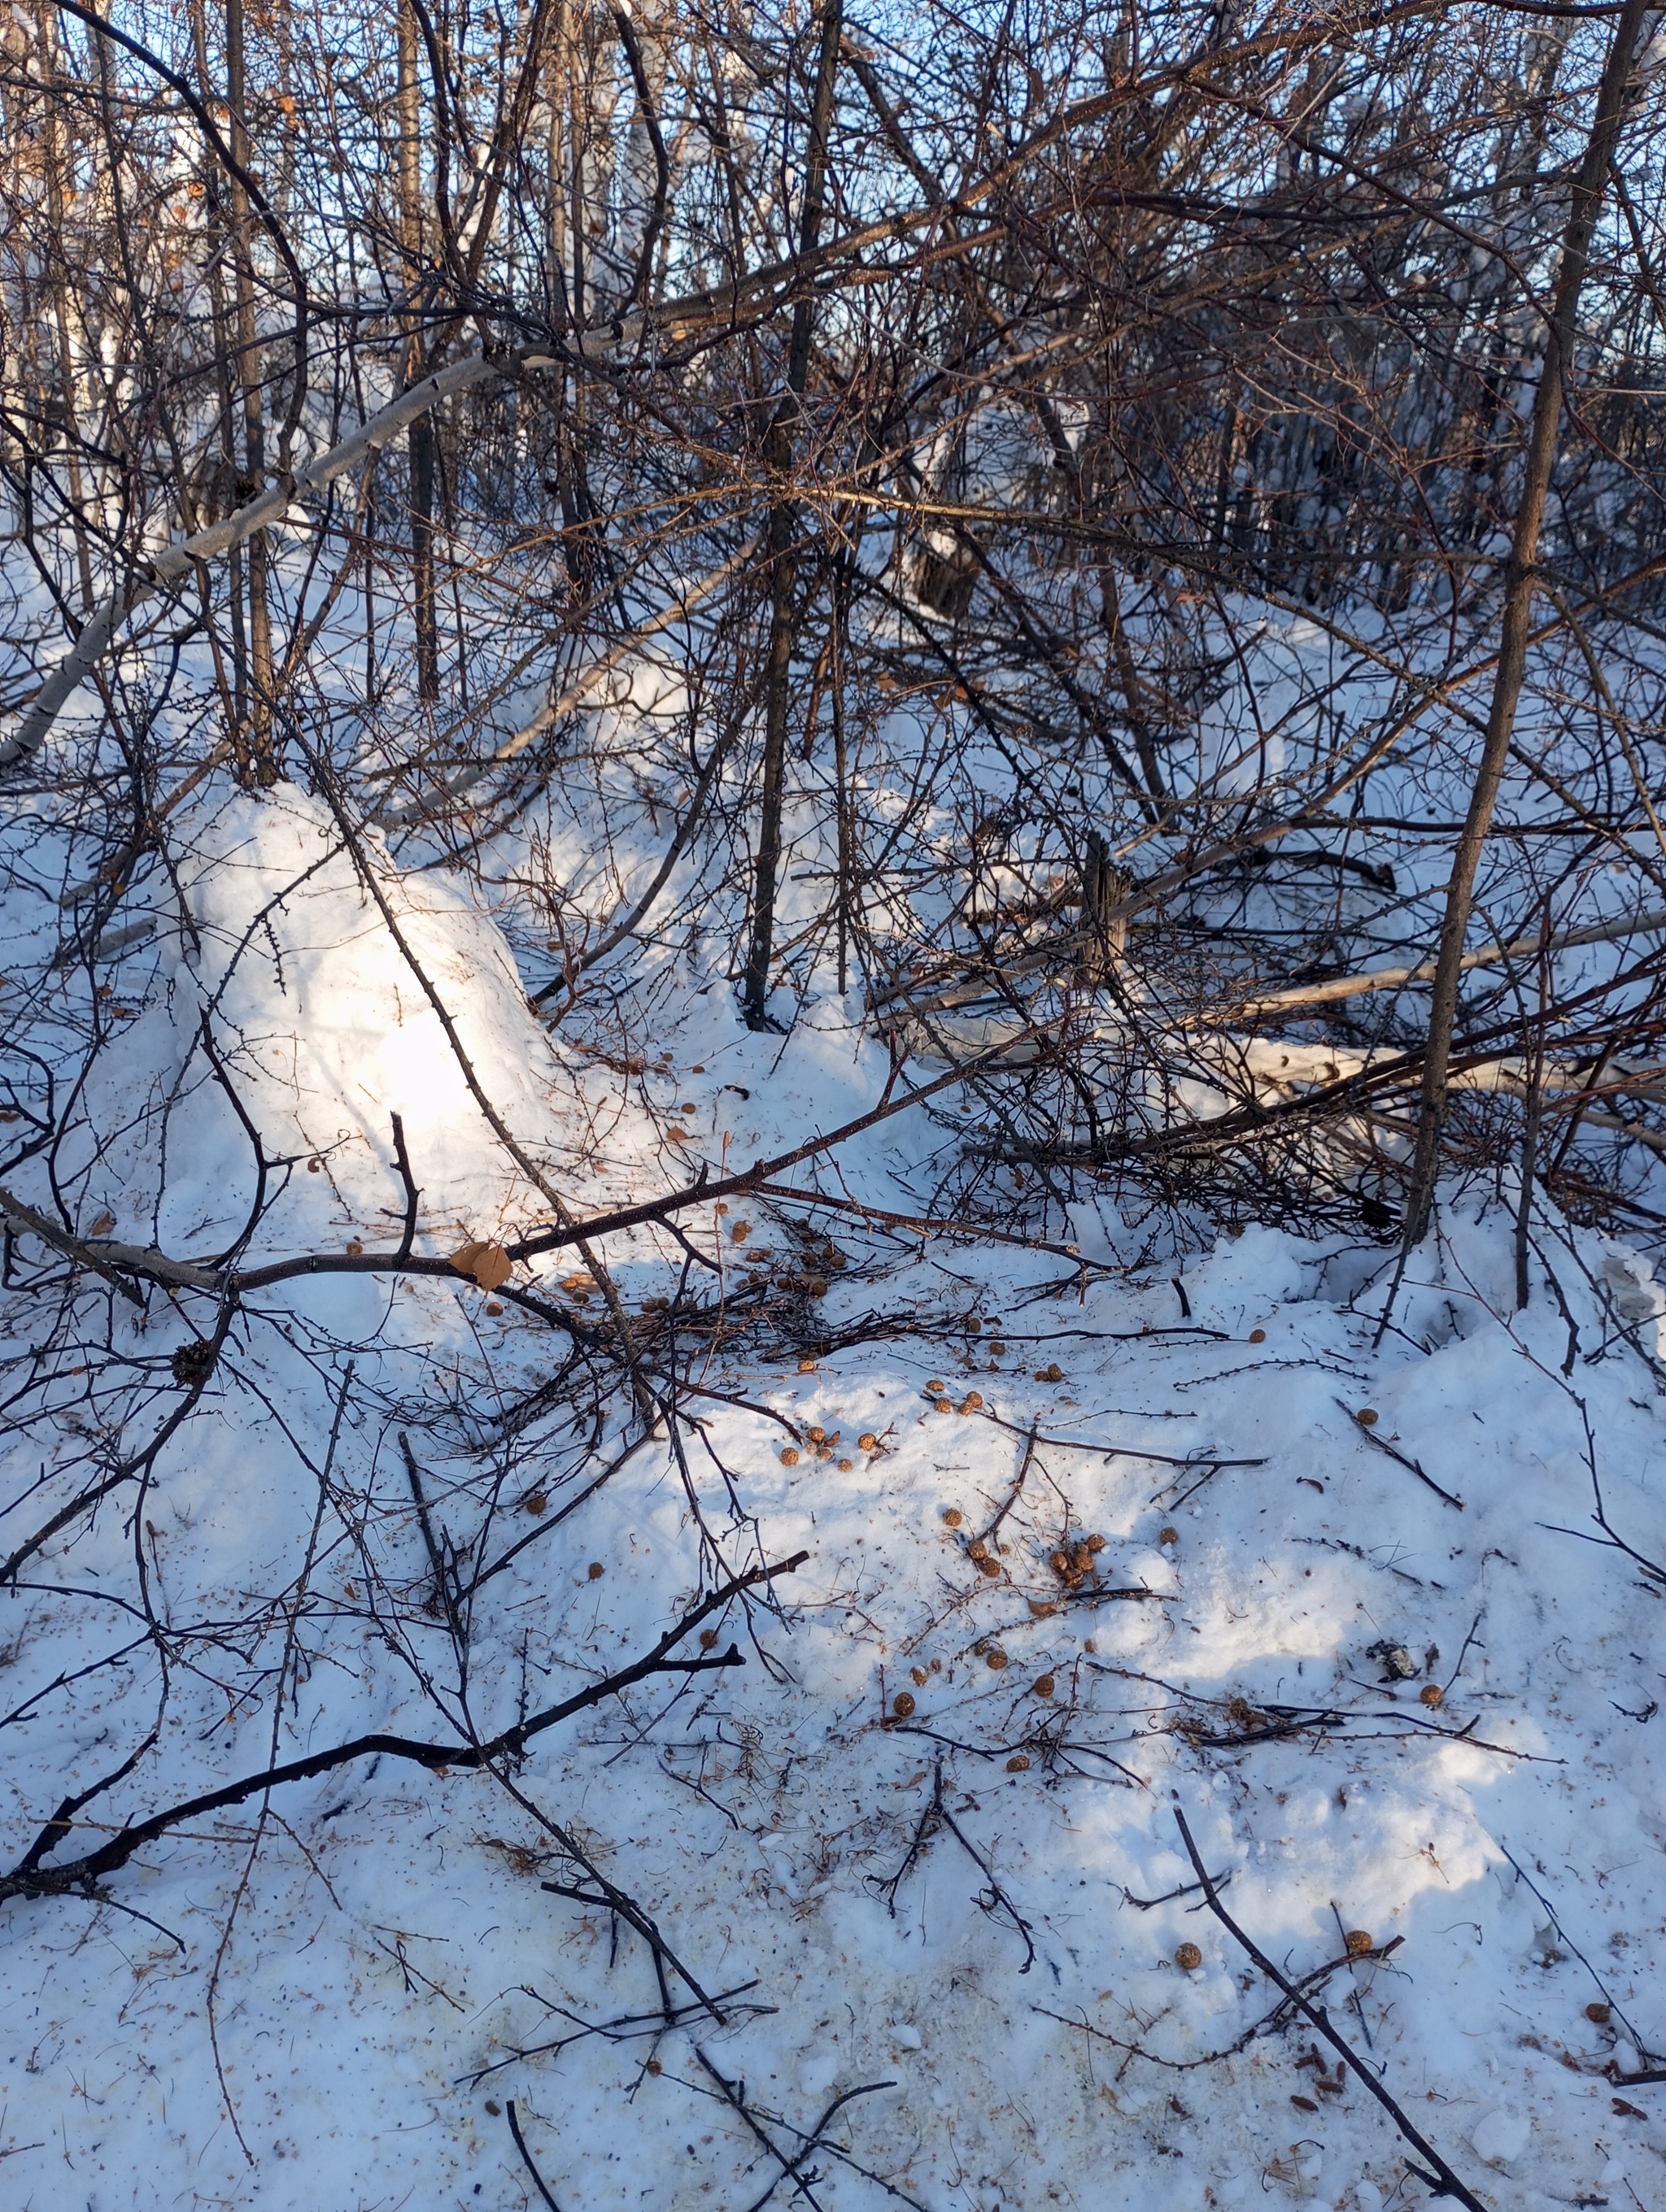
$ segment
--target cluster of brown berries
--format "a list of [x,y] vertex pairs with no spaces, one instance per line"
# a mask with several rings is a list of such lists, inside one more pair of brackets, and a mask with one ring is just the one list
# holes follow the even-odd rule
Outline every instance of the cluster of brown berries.
[[1097,1554],[1105,1548],[1106,1539],[1095,1533],[1049,1553],[1049,1565],[1067,1589],[1073,1590],[1097,1571],[1094,1562]]
[[[841,1431],[829,1432],[822,1425],[812,1425],[805,1431],[806,1440],[818,1462],[826,1462],[835,1458],[841,1439]],[[780,1449],[779,1457],[782,1466],[792,1468],[800,1463],[802,1454],[796,1445],[786,1445]],[[879,1439],[873,1431],[865,1431],[857,1439],[858,1449],[868,1454],[879,1449]],[[854,1462],[849,1456],[837,1457],[837,1468],[840,1473],[852,1473]]]
[[933,1379],[926,1384],[927,1395],[937,1413],[946,1414],[953,1412],[967,1416],[979,1410],[985,1405],[982,1394],[976,1390],[971,1391],[957,1405],[948,1395],[945,1383],[939,1379]]

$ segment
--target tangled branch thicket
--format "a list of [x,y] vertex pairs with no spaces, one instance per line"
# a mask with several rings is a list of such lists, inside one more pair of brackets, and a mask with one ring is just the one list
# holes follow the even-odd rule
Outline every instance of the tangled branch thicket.
[[[814,1358],[827,1279],[940,1235],[1016,1237],[1088,1261],[1163,1255],[1249,1216],[1416,1241],[1436,1167],[1517,1192],[1524,1255],[1536,1204],[1645,1234],[1660,1223],[1665,927],[1659,51],[1640,4],[1109,6],[907,12],[404,1],[373,12],[272,0],[15,0],[0,16],[0,594],[6,972],[0,1008],[5,1419],[38,1461],[0,1542],[27,1637],[95,1604],[121,1629],[100,1666],[155,1692],[147,1731],[52,1767],[54,1808],[0,1882],[14,1908],[78,1887],[131,1910],[113,1875],[171,1822],[256,1801],[247,1867],[281,1814],[285,1701],[347,1630],[374,1633],[434,1723],[365,1734],[362,1752],[475,1763],[540,1824],[569,1884],[649,1944],[672,2021],[711,1997],[522,1773],[528,1732],[562,1702],[470,1671],[483,1608],[645,1442],[667,1439],[702,1539],[704,1583],[670,1637],[575,1694],[736,1662],[711,1648],[779,1570],[701,1425],[726,1343]],[[656,1023],[690,988],[730,993],[760,1036],[836,993],[892,1053],[886,1111],[936,1116],[907,1217],[840,1190],[840,1136],[702,1168],[657,1081]],[[258,1595],[222,1574],[171,1589],[152,1487],[223,1391],[271,1411],[313,1504]],[[363,961],[424,1040],[401,1119],[342,1127],[273,1004],[325,1010]],[[268,1739],[157,1808],[158,1748],[214,1712]],[[128,1580],[73,1599],[45,1570],[118,1518]],[[452,1312],[465,1278],[532,1329],[508,1368]],[[666,1147],[659,1181],[599,1180],[626,1124]],[[522,1079],[536,1020],[568,1046],[556,1104]],[[745,1199],[781,1250],[761,1267],[728,1236]],[[445,1112],[410,1139],[414,1090],[431,1080]]]

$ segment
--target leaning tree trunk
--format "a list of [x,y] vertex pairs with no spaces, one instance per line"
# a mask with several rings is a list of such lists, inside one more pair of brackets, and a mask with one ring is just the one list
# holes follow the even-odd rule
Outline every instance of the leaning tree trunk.
[[1557,447],[1564,392],[1575,339],[1576,319],[1595,225],[1602,201],[1626,106],[1645,0],[1625,0],[1602,79],[1590,138],[1572,197],[1529,433],[1523,482],[1508,562],[1500,652],[1481,761],[1451,867],[1436,968],[1416,1144],[1403,1233],[1402,1260],[1426,1235],[1432,1211],[1447,1101],[1449,1063],[1474,880],[1507,759],[1524,678],[1539,540]]

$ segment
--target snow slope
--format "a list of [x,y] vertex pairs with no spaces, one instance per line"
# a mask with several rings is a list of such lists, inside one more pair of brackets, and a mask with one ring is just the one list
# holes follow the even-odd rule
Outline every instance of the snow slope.
[[[200,1407],[161,1455],[131,1530],[123,1503],[34,1558],[0,1611],[9,1863],[54,1805],[140,1745],[169,1678],[162,1741],[96,1809],[106,1822],[367,1729],[490,1731],[642,1652],[713,1571],[809,1553],[767,1606],[727,1614],[745,1667],[645,1683],[543,1735],[510,1779],[372,1760],[282,1790],[147,1848],[95,1898],[0,1907],[0,2202],[26,2208],[521,2206],[539,2201],[506,2109],[562,2207],[748,2208],[771,2191],[835,2208],[1202,2207],[1291,2199],[1366,2212],[1426,2197],[1389,2122],[1300,2025],[1258,2034],[1280,1998],[1193,1892],[1180,1811],[1237,1921],[1293,1978],[1316,1969],[1335,2025],[1486,2203],[1666,2204],[1664,2090],[1616,2081],[1665,2045],[1666,1892],[1656,1767],[1663,1578],[1606,1540],[1593,1509],[1646,1561],[1666,1559],[1658,1447],[1666,1391],[1646,1268],[1591,1234],[1538,1220],[1529,1307],[1515,1311],[1512,1192],[1456,1194],[1379,1343],[1383,1253],[1252,1227],[1168,1274],[1119,1266],[1114,1213],[1078,1223],[1085,1259],[817,1214],[816,1359],[745,1334],[691,1367],[685,1430],[617,1460],[623,1394],[599,1433],[538,1400],[565,1351],[558,1332],[459,1283],[357,1278],[279,1286],[240,1315]],[[233,1242],[249,1207],[255,1158],[202,1045],[203,1027],[258,1129],[276,1198],[260,1255],[395,1239],[390,1115],[400,1113],[423,1200],[420,1251],[548,1219],[546,1202],[491,1143],[458,1059],[320,803],[286,790],[277,802],[207,801],[181,830],[183,900],[122,975],[129,1023],[87,1094],[64,1181],[83,1228],[204,1257]],[[679,984],[670,1024],[605,1057],[539,1028],[492,921],[435,876],[398,878],[376,849],[377,884],[453,1008],[474,1079],[581,1212],[832,1127],[878,1097],[888,1066],[830,998],[787,1040],[749,1037],[707,975]],[[109,1320],[120,1383],[76,1379],[68,1322],[49,1347],[62,1373],[8,1447],[5,1529],[29,1526],[31,1485],[74,1479],[112,1423],[154,1426],[201,1316],[161,1301]],[[504,1564],[480,1592],[462,1685],[438,1609],[384,1615],[365,1593],[424,1585],[400,1431],[413,1437],[443,1535]],[[541,1886],[581,1886],[544,1823],[558,1822],[652,1920],[710,2002],[665,2023],[648,1948],[621,1918]],[[926,1130],[917,1111],[852,1145],[821,1185],[905,1215]],[[684,1224],[723,1273],[806,1251],[787,1211],[753,1203]],[[627,1304],[673,1290],[687,1255],[648,1231],[608,1244]],[[7,1358],[40,1364],[39,1299],[9,1291]],[[133,1612],[141,1571],[181,1653]]]

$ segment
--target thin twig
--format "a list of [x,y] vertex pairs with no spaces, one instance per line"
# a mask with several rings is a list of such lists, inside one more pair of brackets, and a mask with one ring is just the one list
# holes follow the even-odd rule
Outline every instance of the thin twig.
[[1262,1972],[1314,2027],[1388,2114],[1402,2136],[1428,2162],[1432,2172],[1414,2166],[1410,2169],[1438,2196],[1450,2196],[1465,2207],[1467,2212],[1488,2212],[1487,2209],[1415,2126],[1377,2078],[1330,2025],[1325,2011],[1310,2002],[1226,1912],[1195,1844],[1183,1812],[1176,1806],[1175,1816],[1185,1847],[1203,1889],[1208,1909]]
[[506,2101],[506,2115],[510,2130],[517,2148],[532,2179],[550,2212],[561,2212],[557,2202],[544,2182],[526,2146],[519,2124],[514,2100],[508,2098]]
[[70,1814],[85,1799],[60,1807],[15,1869],[0,1878],[0,1901],[13,1896],[45,1896],[83,1887],[126,1863],[137,1850],[173,1827],[288,1782],[311,1778],[356,1759],[379,1755],[407,1759],[429,1769],[485,1767],[520,1755],[532,1738],[560,1722],[658,1673],[696,1674],[745,1663],[736,1646],[691,1660],[671,1660],[667,1652],[703,1620],[742,1592],[798,1568],[810,1554],[803,1552],[787,1560],[733,1578],[684,1615],[640,1661],[483,1742],[428,1743],[386,1734],[370,1735],[240,1778],[123,1828],[99,1849],[63,1866],[42,1866],[40,1862],[70,1830]]
[[1362,1422],[1352,1408],[1339,1398],[1333,1401],[1349,1418],[1366,1442],[1414,1474],[1448,1505],[1461,1511],[1465,1510],[1463,1500],[1444,1489],[1430,1477],[1416,1460],[1397,1450],[1392,1444],[1377,1436],[1371,1425]]
[[1026,1437],[1025,1450],[1016,1477],[1007,1497],[985,1529],[982,1530],[980,1540],[986,1544],[994,1538],[1002,1522],[1016,1503],[1024,1487],[1035,1453],[1037,1424],[1032,1421]]

